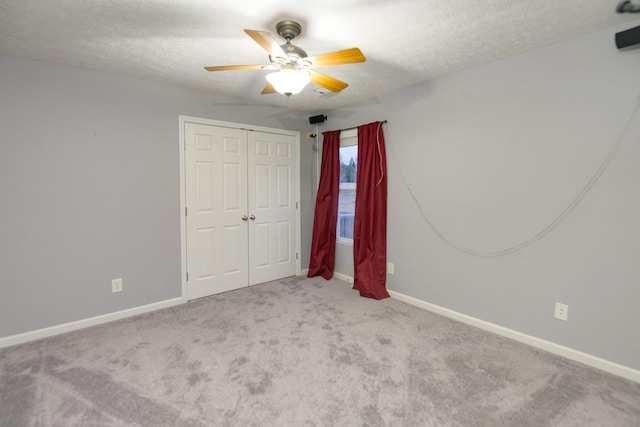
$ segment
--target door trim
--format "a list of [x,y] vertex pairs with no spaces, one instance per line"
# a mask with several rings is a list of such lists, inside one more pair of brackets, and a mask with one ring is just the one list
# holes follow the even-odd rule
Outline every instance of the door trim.
[[181,255],[181,294],[182,302],[188,302],[187,263],[186,218],[186,183],[185,152],[185,124],[190,123],[231,128],[252,131],[256,131],[294,136],[296,140],[296,157],[295,176],[294,180],[296,187],[294,193],[296,205],[296,252],[298,255],[296,261],[296,275],[301,275],[301,218],[300,195],[300,132],[275,128],[264,127],[238,123],[181,115],[179,115],[179,162],[180,196],[180,233]]

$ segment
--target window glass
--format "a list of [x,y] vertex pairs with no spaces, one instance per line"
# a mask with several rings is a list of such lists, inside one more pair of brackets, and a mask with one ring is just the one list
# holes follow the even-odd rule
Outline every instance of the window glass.
[[[338,210],[337,239],[351,241],[353,240],[354,218],[355,208],[356,186],[357,160],[357,140],[354,138],[350,138],[341,144],[340,151],[340,178]],[[345,144],[350,143],[350,145]]]

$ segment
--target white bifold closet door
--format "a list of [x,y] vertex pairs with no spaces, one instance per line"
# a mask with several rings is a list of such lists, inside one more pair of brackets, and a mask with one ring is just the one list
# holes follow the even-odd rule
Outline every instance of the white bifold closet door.
[[185,123],[186,238],[188,284],[188,300],[290,276],[296,275],[297,237],[297,204],[295,199],[296,179],[296,156],[297,138],[293,135],[264,132],[191,123]]

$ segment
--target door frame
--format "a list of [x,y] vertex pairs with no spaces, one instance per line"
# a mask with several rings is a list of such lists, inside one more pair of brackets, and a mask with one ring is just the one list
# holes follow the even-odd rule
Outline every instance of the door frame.
[[295,137],[296,162],[294,182],[296,187],[294,193],[296,205],[296,227],[295,231],[296,235],[296,275],[301,275],[301,217],[300,194],[300,132],[282,129],[265,127],[196,117],[183,115],[179,115],[179,155],[180,201],[180,232],[181,254],[181,297],[183,302],[188,302],[187,262],[186,219],[186,200],[185,133],[185,125],[188,123],[207,125],[251,131],[256,131],[286,135],[290,135]]

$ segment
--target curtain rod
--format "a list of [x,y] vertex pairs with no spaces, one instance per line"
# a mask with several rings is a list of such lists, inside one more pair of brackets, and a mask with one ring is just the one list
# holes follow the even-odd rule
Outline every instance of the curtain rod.
[[[357,126],[348,128],[342,129],[340,129],[341,133],[343,131],[346,131],[356,129],[359,127]],[[387,120],[384,120],[380,121],[381,124],[383,124],[387,123]]]

